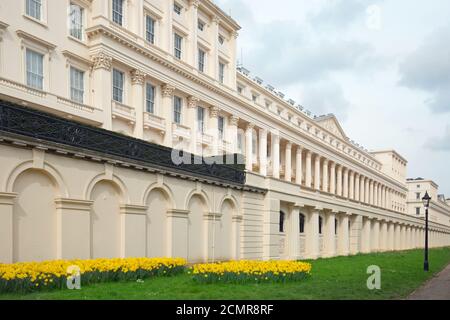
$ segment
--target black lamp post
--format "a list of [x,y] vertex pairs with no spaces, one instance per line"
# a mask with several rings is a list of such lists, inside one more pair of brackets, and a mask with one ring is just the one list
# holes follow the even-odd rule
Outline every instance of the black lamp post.
[[427,191],[426,193],[422,199],[425,209],[425,250],[424,267],[424,271],[429,271],[428,252],[428,213],[429,205],[431,198],[428,193]]

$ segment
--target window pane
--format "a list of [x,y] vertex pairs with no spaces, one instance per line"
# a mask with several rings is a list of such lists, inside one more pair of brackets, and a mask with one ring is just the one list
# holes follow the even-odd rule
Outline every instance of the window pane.
[[33,51],[28,48],[26,51],[27,85],[34,88],[42,90],[43,88],[43,55],[39,53]]
[[225,64],[221,63],[219,63],[219,79],[220,83],[224,83],[225,71]]
[[123,0],[113,0],[112,14],[112,18],[114,22],[120,25],[122,25],[123,21]]
[[121,103],[123,102],[123,98],[124,78],[124,74],[118,70],[114,69],[113,72],[113,100],[117,101],[117,102]]
[[75,5],[71,4],[70,9],[70,14],[69,18],[70,22],[70,35],[80,40],[84,39],[83,38],[83,21],[84,9],[77,5]]
[[182,37],[177,34],[174,34],[174,54],[177,59],[181,59],[182,53]]
[[224,136],[224,118],[220,116],[218,119],[218,123],[219,139],[222,140],[223,140]]
[[147,84],[146,87],[146,111],[153,114],[154,112],[155,87],[150,84]]
[[197,107],[197,128],[198,132],[204,133],[204,109],[201,107]]
[[71,67],[70,70],[70,78],[71,98],[72,100],[81,103],[83,103],[84,97],[84,72],[73,67]]
[[26,3],[26,14],[36,19],[41,20],[41,16],[42,0],[27,0]]
[[146,16],[146,38],[150,43],[154,44],[155,36],[155,20],[149,16]]
[[182,105],[182,101],[180,97],[175,96],[174,99],[174,108],[173,121],[178,124],[181,124],[181,115]]
[[204,72],[205,60],[205,53],[204,51],[199,49],[198,54],[198,67],[199,71]]

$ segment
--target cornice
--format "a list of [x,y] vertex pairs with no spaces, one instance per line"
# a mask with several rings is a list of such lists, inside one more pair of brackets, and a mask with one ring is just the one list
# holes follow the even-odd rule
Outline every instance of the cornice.
[[16,33],[17,34],[19,38],[31,41],[37,43],[46,48],[46,49],[51,51],[55,49],[57,46],[45,40],[39,38],[34,35],[33,35],[22,30],[17,30]]

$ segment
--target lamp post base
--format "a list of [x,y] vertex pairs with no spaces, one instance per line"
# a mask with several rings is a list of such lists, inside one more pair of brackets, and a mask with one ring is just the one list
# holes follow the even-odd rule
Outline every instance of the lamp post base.
[[429,265],[428,261],[425,261],[424,264],[424,271],[429,271]]

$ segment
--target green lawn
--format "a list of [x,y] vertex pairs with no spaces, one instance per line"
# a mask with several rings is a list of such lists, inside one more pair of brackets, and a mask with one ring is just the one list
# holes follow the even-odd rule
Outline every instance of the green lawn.
[[[182,300],[197,299],[393,299],[404,298],[434,274],[443,269],[450,261],[450,248],[430,250],[430,273],[423,272],[423,250],[415,250],[392,253],[385,253],[332,258],[313,261],[312,276],[301,282],[281,284],[248,284],[244,285],[224,284],[196,284],[188,273],[170,278],[160,278],[146,279],[143,283],[129,282],[98,284],[84,287],[80,290],[60,290],[18,295],[9,294],[5,295],[0,295],[0,299],[164,299],[178,299]],[[367,290],[366,281],[369,275],[365,272],[370,265],[378,265],[381,269],[381,290]]]

